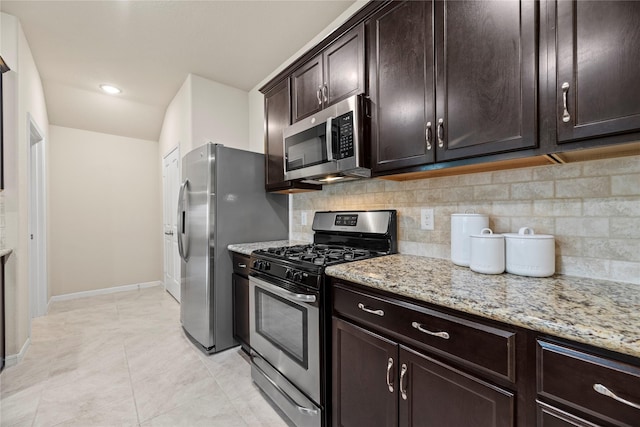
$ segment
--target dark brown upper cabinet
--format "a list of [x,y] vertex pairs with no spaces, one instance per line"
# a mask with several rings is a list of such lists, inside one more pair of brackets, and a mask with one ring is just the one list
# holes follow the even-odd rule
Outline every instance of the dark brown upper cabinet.
[[555,99],[557,138],[559,144],[600,137],[640,132],[640,34],[640,1],[558,1],[556,7],[557,23],[555,27],[556,43],[556,76],[550,75],[551,81],[555,78],[555,86],[551,97]]
[[290,99],[289,80],[285,79],[268,89],[264,94],[265,124],[265,187],[267,191],[289,193],[322,189],[322,186],[294,181],[285,181],[284,176],[284,164],[283,131],[290,123]]
[[435,82],[433,24],[433,3],[429,1],[409,1],[390,4],[374,15],[367,23],[369,46],[368,55],[369,93],[371,101],[372,129],[371,133],[372,153],[372,163],[374,171],[385,171],[431,163],[435,161],[434,135],[435,99],[434,86]]
[[294,71],[291,76],[292,94],[292,118],[294,122],[311,115],[326,107],[350,96],[364,91],[364,25],[360,24],[338,38],[321,52]]
[[272,189],[281,185],[285,182],[284,177],[284,168],[283,161],[284,157],[283,144],[283,129],[290,124],[289,99],[289,87],[288,80],[285,79],[266,93],[264,98],[265,112],[265,149],[266,161],[265,168],[266,178],[265,183],[267,190]]
[[369,41],[369,92],[372,99],[372,149],[375,171],[387,171],[425,164],[531,148],[537,146],[536,101],[537,62],[536,35],[536,3],[531,0],[516,1],[451,1],[390,3],[368,21]]

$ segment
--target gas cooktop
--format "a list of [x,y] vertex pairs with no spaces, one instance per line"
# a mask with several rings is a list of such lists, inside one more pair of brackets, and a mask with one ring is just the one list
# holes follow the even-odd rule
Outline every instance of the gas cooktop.
[[291,261],[302,264],[312,264],[316,266],[325,266],[342,263],[343,262],[360,260],[369,258],[379,255],[378,253],[363,249],[337,245],[316,244],[282,247],[274,247],[262,250],[255,251],[254,254],[273,259]]

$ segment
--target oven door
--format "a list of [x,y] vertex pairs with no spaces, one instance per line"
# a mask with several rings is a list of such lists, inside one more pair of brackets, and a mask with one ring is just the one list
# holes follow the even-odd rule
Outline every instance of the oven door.
[[250,341],[252,349],[272,365],[286,378],[314,401],[320,404],[320,346],[319,293],[304,289],[288,290],[252,273],[249,278],[250,286],[249,306],[250,310]]

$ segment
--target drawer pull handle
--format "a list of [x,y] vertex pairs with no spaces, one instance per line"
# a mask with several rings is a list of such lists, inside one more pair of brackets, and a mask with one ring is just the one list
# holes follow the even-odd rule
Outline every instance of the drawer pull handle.
[[593,385],[593,389],[598,393],[611,398],[619,402],[637,409],[640,409],[640,404],[633,403],[618,396],[610,390],[606,386],[597,383]]
[[393,384],[391,380],[391,373],[393,366],[393,359],[389,357],[388,362],[386,374],[386,381],[388,388],[389,392],[393,393],[394,391]]
[[412,322],[412,327],[420,331],[421,332],[434,336],[445,339],[449,339],[450,337],[448,333],[446,332],[433,332],[423,328],[421,324],[417,322]]
[[377,310],[367,308],[363,303],[358,303],[357,307],[362,310],[368,313],[380,316],[384,316],[384,311],[379,309]]
[[406,364],[403,363],[402,366],[401,370],[400,383],[400,388],[401,396],[403,400],[407,400],[407,396],[406,387],[403,387],[405,375],[406,375],[408,369]]
[[246,264],[239,263],[238,266],[238,267],[242,268],[246,268],[247,267]]
[[441,118],[438,120],[437,131],[438,147],[443,148],[444,146],[444,120],[445,119]]
[[561,87],[562,88],[563,100],[563,110],[562,121],[565,123],[569,122],[571,117],[568,111],[568,94],[569,88],[570,86],[568,82],[564,82]]

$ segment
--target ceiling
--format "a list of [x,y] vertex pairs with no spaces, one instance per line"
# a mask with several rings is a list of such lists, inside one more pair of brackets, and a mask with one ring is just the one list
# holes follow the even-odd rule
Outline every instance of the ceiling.
[[[301,0],[279,1],[266,0],[204,1],[153,0],[85,1],[19,1],[1,0],[0,9],[20,20],[42,80],[50,124],[150,140],[158,140],[166,108],[190,73],[240,89],[249,91],[299,50],[353,4],[354,0]],[[122,89],[122,93],[116,96],[103,94],[98,86],[103,83],[110,83]]]

